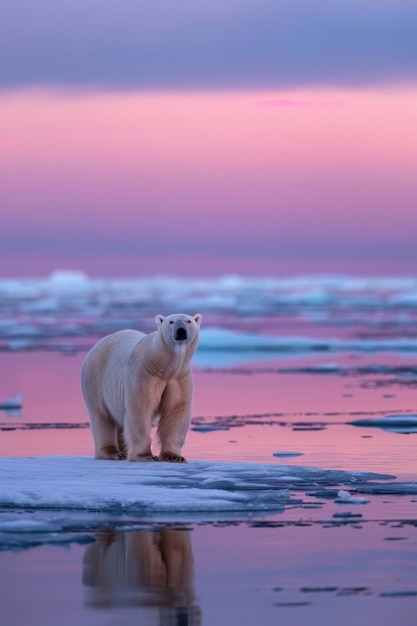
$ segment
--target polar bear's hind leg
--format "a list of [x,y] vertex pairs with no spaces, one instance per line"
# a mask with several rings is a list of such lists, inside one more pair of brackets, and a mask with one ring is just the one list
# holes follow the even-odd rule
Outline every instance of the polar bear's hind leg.
[[97,373],[95,365],[95,361],[98,348],[93,348],[83,365],[81,373],[81,385],[85,403],[89,415],[89,419],[95,447],[95,458],[102,460],[121,460],[125,458],[124,452],[119,443],[122,438],[119,432],[120,429],[110,411],[103,401],[100,393],[101,383],[101,378]]
[[99,411],[90,407],[89,408],[91,426],[95,443],[95,458],[102,460],[122,460],[126,458],[123,448],[119,448],[119,428],[112,416],[105,411]]

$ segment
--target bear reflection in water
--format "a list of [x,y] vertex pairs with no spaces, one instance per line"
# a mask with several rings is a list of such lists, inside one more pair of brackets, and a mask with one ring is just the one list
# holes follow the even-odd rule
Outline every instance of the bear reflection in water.
[[194,583],[194,563],[190,531],[165,528],[159,531],[144,531],[116,532],[112,530],[103,531],[97,534],[95,542],[87,547],[83,562],[83,582],[85,589],[87,606],[94,608],[129,606],[154,608],[159,618],[156,623],[173,626],[197,626],[201,624],[200,608],[195,604]]

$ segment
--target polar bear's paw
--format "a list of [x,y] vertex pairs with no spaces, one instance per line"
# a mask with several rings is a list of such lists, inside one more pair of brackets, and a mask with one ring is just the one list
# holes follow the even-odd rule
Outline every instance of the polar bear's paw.
[[108,446],[103,448],[96,453],[96,459],[103,460],[122,460],[126,459],[126,455],[122,452],[113,446]]
[[133,462],[157,462],[160,460],[158,456],[150,454],[144,454],[142,455],[137,455],[128,457],[127,460]]
[[187,463],[186,459],[182,456],[169,452],[165,452],[160,454],[160,461],[165,462],[186,463]]

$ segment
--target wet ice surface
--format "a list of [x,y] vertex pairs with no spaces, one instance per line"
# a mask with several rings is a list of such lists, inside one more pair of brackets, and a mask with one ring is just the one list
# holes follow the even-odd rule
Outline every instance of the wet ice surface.
[[330,524],[356,522],[362,514],[337,513],[332,516],[327,511],[329,503],[348,505],[366,505],[370,499],[360,494],[392,494],[417,497],[417,482],[396,481],[394,476],[370,472],[331,470],[301,466],[193,461],[187,464],[150,463],[136,464],[125,462],[96,461],[90,457],[60,457],[0,458],[0,508],[3,512],[0,522],[0,549],[16,549],[44,543],[68,543],[89,541],[86,530],[103,527],[103,516],[112,516],[112,525],[122,523],[113,519],[129,517],[128,528],[132,527],[132,519],[151,520],[176,520],[200,522],[215,520],[229,523],[233,520],[270,516],[290,510],[293,514],[298,510],[300,516],[323,510],[315,521]]

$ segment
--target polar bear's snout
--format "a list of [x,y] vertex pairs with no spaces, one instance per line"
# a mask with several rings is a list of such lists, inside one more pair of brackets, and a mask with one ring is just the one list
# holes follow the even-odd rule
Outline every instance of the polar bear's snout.
[[187,329],[184,324],[180,322],[175,326],[174,335],[174,339],[177,341],[184,341],[188,339],[188,334]]

